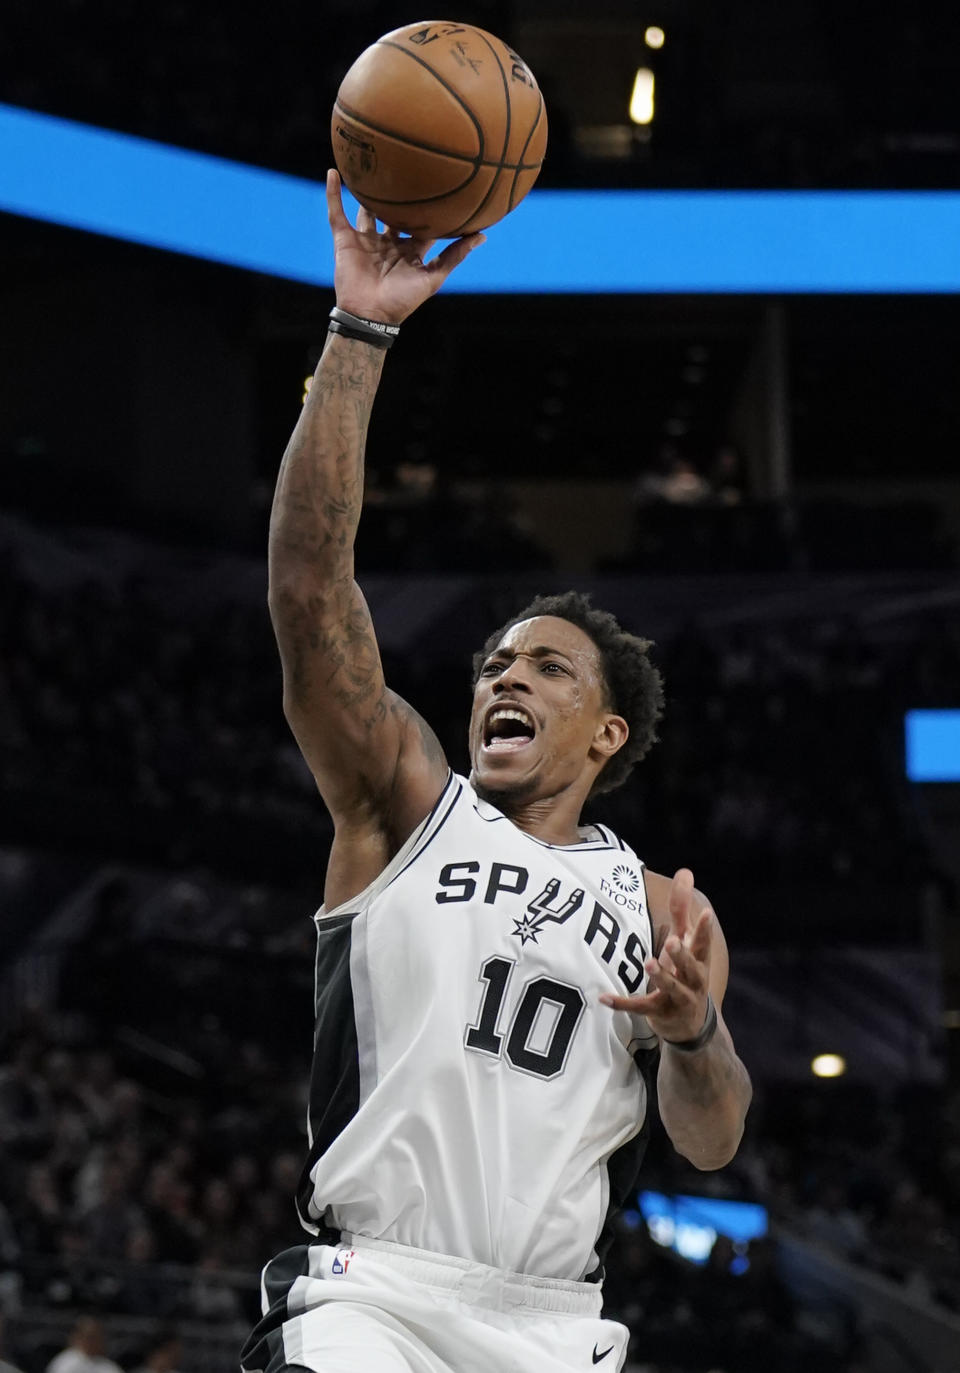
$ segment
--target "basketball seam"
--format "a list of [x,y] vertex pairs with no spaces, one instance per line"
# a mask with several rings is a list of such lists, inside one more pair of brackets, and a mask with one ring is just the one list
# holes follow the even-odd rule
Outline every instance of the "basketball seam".
[[508,213],[512,211],[520,173],[523,168],[523,158],[528,148],[542,116],[544,105],[542,94],[538,89],[539,99],[537,113],[520,154],[520,161],[515,170],[508,203]]
[[[418,148],[423,152],[436,152],[441,157],[448,158],[453,162],[461,162],[468,168],[472,168],[470,176],[451,191],[444,191],[444,195],[452,195],[454,191],[462,191],[474,178],[483,166],[490,166],[485,162],[478,162],[476,158],[464,158],[457,152],[449,152],[444,148],[434,147],[417,139],[409,139],[405,133],[398,133],[396,129],[387,129],[353,110],[337,96],[333,111],[338,110],[354,123],[381,135],[387,139],[393,139],[410,148]],[[416,200],[383,200],[383,205],[416,205]],[[441,195],[423,196],[428,200],[436,200],[443,199]]]
[[526,164],[522,163],[514,164],[469,157],[463,154],[452,152],[445,148],[408,137],[407,135],[375,123],[347,105],[338,97],[334,108],[359,125],[411,147],[430,152],[461,162],[478,170],[484,167],[492,167],[519,172],[532,169],[543,164],[535,163]]
[[497,64],[502,79],[505,98],[506,113],[504,138],[498,170],[493,177],[487,191],[473,211],[454,232],[456,236],[461,234],[465,225],[478,215],[491,198],[497,183],[505,165],[504,161],[509,145],[512,112],[509,86],[503,65],[497,52],[483,31],[479,29],[474,30],[490,50]]
[[[486,162],[474,164],[453,154],[441,154],[449,157],[451,161],[461,162],[466,166],[473,166],[470,174],[466,179],[443,192],[429,197],[407,197],[400,199],[393,199],[380,196],[366,195],[365,199],[372,205],[383,206],[411,206],[426,205],[443,200],[466,189],[483,168],[493,167],[502,170],[514,170],[514,166]],[[380,129],[351,112],[338,101],[335,106],[355,122],[358,126],[370,129],[409,145],[410,141],[388,130]],[[537,164],[530,164],[529,167],[522,165],[516,168],[517,173],[524,170],[533,170]],[[444,237],[455,237],[456,233],[452,231]]]
[[444,89],[448,91],[469,116],[476,130],[479,144],[478,159],[482,162],[485,151],[485,141],[483,128],[470,107],[453,86],[451,85],[426,62],[416,54],[394,42],[379,39],[377,45],[389,46],[402,53],[420,65],[434,77]]

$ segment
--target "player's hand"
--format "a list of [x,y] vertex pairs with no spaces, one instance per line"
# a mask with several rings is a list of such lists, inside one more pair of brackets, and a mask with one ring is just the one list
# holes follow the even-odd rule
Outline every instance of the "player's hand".
[[711,948],[715,917],[709,905],[696,916],[693,875],[689,869],[679,869],[673,878],[668,901],[670,927],[659,954],[646,959],[644,965],[648,978],[646,995],[633,996],[601,995],[601,1003],[616,1009],[644,1015],[659,1038],[680,1042],[695,1038],[703,1027],[707,1012]]
[[343,209],[340,176],[332,169],[327,172],[326,190],[329,219],[334,241],[336,297],[341,308],[359,316],[387,323],[399,324],[440,287],[449,275],[486,236],[480,233],[468,235],[453,241],[428,263],[423,260],[436,240],[404,236],[389,228],[378,232],[376,218],[364,208],[359,209],[356,227],[351,225]]

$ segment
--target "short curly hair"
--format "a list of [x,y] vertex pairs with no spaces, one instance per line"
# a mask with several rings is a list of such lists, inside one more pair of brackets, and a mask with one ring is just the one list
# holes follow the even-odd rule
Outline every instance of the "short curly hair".
[[473,660],[473,686],[477,684],[482,666],[511,627],[533,617],[552,616],[567,620],[580,628],[593,640],[599,652],[606,691],[606,707],[625,718],[630,734],[622,748],[608,760],[594,782],[590,795],[612,791],[624,783],[635,765],[644,757],[657,739],[656,726],[663,713],[664,695],[661,675],[650,659],[651,641],[625,631],[611,613],[592,607],[588,594],[574,591],[538,596],[490,636]]

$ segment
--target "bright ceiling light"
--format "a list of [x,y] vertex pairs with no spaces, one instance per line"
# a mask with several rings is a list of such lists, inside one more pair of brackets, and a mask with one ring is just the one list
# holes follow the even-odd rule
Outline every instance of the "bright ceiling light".
[[629,118],[638,125],[648,125],[652,122],[654,114],[654,74],[652,70],[646,67],[642,67],[637,70],[630,101],[629,110]]
[[660,26],[648,26],[645,31],[644,38],[646,45],[652,49],[658,50],[663,47],[665,40],[665,32]]
[[815,1056],[811,1063],[811,1071],[819,1078],[833,1078],[842,1076],[846,1070],[846,1061],[841,1055],[830,1053],[825,1053]]

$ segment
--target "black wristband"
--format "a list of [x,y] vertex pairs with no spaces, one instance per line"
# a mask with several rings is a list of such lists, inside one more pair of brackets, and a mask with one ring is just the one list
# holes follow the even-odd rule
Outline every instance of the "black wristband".
[[684,1041],[677,1041],[663,1040],[672,1048],[686,1054],[696,1053],[707,1045],[715,1035],[718,1024],[718,1014],[712,998],[708,993],[706,1014],[703,1026],[696,1036]]
[[389,349],[398,335],[400,326],[363,318],[335,306],[330,313],[329,331],[360,341],[367,342],[383,350]]

